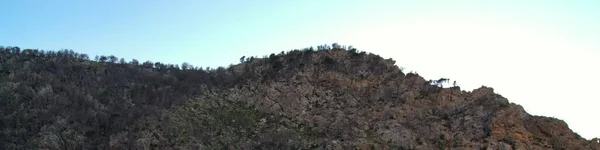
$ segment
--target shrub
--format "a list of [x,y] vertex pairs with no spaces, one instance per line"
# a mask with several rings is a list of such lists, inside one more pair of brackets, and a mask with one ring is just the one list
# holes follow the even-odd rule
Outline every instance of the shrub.
[[328,56],[326,56],[323,62],[326,64],[330,64],[328,65],[332,64],[335,64],[336,63],[335,60]]

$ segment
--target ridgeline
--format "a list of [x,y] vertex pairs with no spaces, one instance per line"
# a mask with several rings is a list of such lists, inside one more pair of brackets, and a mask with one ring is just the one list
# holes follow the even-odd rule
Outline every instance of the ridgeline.
[[456,86],[443,88],[414,73],[405,73],[395,65],[395,61],[348,47],[333,44],[272,54],[266,58],[240,57],[240,63],[228,67],[210,68],[195,67],[187,63],[180,65],[151,62],[126,61],[113,56],[98,56],[92,61],[87,55],[76,53],[70,50],[48,51],[28,49],[22,50],[17,47],[0,47],[0,149],[235,149],[511,149],[591,149],[600,150],[598,139],[587,140],[574,133],[563,121],[553,118],[530,115],[520,106],[509,101],[488,87],[483,87],[470,91],[465,91]]

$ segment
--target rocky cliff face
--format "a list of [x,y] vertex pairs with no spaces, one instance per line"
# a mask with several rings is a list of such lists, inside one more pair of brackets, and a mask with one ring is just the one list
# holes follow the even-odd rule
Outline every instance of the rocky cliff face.
[[[191,70],[175,76],[171,71],[140,70],[152,78],[147,79],[165,81],[153,87],[128,76],[107,76],[127,82],[134,82],[123,87],[109,86],[116,91],[125,91],[123,95],[135,95],[134,89],[158,92],[164,89],[176,92],[197,94],[181,94],[190,98],[180,103],[160,101],[174,99],[167,92],[143,99],[114,97],[110,101],[90,93],[85,99],[85,108],[72,111],[80,114],[92,114],[97,117],[98,123],[86,126],[86,121],[71,119],[70,107],[60,107],[62,114],[46,114],[47,119],[38,126],[40,131],[30,134],[20,134],[17,125],[5,131],[4,144],[9,143],[18,148],[67,149],[233,149],[503,149],[591,149],[600,150],[600,145],[597,140],[587,140],[573,133],[563,121],[552,118],[530,115],[520,106],[510,102],[489,87],[483,87],[470,91],[463,91],[458,87],[440,88],[415,73],[404,74],[391,59],[384,59],[376,55],[342,49],[314,50],[297,50],[261,59],[243,59],[243,63],[207,72],[211,75],[201,80]],[[45,92],[60,94],[59,90],[53,91],[46,88]],[[128,124],[114,124],[120,119]],[[195,88],[182,88],[181,83]],[[31,146],[15,144],[20,141]],[[104,69],[99,74],[109,74]],[[114,85],[111,81],[105,85]],[[99,84],[81,84],[86,86]],[[95,90],[84,90],[91,93]],[[133,116],[128,119],[122,116]],[[115,71],[121,74],[125,71]],[[42,120],[36,117],[32,120]],[[151,113],[144,113],[152,109]]]
[[[306,62],[285,60],[296,56],[285,56],[275,59],[283,62],[283,67],[273,73],[276,78],[265,82],[250,81],[226,92],[229,96],[227,100],[242,103],[263,113],[270,114],[264,120],[278,119],[281,123],[278,128],[285,130],[301,127],[305,127],[319,135],[308,141],[295,140],[282,142],[276,145],[318,145],[330,149],[347,149],[351,148],[374,149],[510,149],[600,149],[600,143],[586,140],[573,133],[563,121],[552,118],[530,115],[520,106],[509,101],[488,87],[481,87],[470,92],[461,91],[459,87],[443,88],[431,84],[417,74],[405,74],[400,71],[393,60],[387,60],[375,55],[359,54],[341,50],[320,51],[316,54],[302,57]],[[248,66],[257,72],[264,72],[271,69],[261,61],[252,61],[234,67],[239,70]]]

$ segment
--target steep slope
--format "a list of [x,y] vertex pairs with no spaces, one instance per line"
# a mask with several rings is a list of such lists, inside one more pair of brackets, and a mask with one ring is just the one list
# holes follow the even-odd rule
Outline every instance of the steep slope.
[[33,149],[37,148],[62,149],[219,149],[388,149],[600,149],[600,144],[595,140],[588,141],[573,133],[563,121],[557,119],[527,114],[521,106],[510,102],[487,86],[469,92],[460,90],[460,87],[441,88],[413,73],[404,74],[391,59],[384,59],[379,56],[333,45],[333,49],[321,45],[318,50],[307,49],[273,54],[266,58],[241,58],[241,63],[227,68],[206,69],[191,67],[186,64],[181,67],[149,62],[141,64],[134,61],[127,63],[116,63],[116,57],[100,57],[98,62],[90,61],[83,55],[68,51],[46,54],[37,51],[6,48],[2,50],[0,85],[1,113],[0,127],[4,129],[0,134],[1,149]]

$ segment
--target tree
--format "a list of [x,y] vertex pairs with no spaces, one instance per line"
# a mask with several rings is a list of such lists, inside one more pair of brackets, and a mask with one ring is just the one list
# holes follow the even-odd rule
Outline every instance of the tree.
[[88,55],[86,54],[80,54],[79,57],[79,59],[84,60],[89,60]]
[[144,62],[142,65],[143,67],[148,68],[153,68],[154,63],[152,63],[152,62],[148,60],[149,61]]
[[278,56],[273,53],[271,54],[270,54],[268,58],[269,58],[269,63],[274,63],[278,58]]
[[317,50],[320,50],[318,51],[323,50],[328,50],[331,48],[327,45],[319,45],[321,46],[317,46]]
[[139,65],[139,61],[135,59],[132,59],[132,61],[130,63],[134,65]]
[[447,78],[441,78],[435,81],[435,83],[439,86],[443,88],[443,83],[446,83],[450,80]]
[[116,56],[112,55],[111,55],[108,57],[110,62],[112,63],[116,63],[118,59]]
[[351,54],[353,54],[353,56],[357,56],[358,52],[357,53],[357,49],[356,49],[351,46],[350,45],[348,49]]
[[154,66],[156,66],[154,67],[160,70],[165,69],[166,69],[165,65],[159,62],[155,62]]
[[187,70],[192,67],[191,66],[189,63],[185,62],[183,64],[182,62],[181,69],[183,70]]
[[12,47],[10,48],[14,54],[20,54],[20,52],[21,52],[19,47]]
[[105,56],[100,56],[100,62],[104,63],[104,61],[105,63],[108,58]]
[[333,43],[332,45],[332,49],[337,50],[335,49],[340,49],[343,47],[341,46],[337,43]]
[[57,57],[63,57],[64,55],[64,50],[60,50],[56,52]]
[[240,63],[244,63],[246,56],[242,56],[240,59]]

